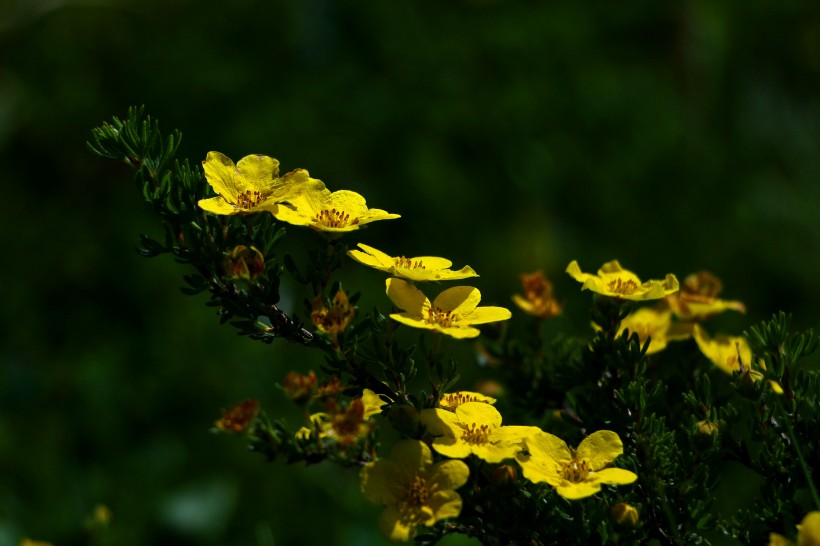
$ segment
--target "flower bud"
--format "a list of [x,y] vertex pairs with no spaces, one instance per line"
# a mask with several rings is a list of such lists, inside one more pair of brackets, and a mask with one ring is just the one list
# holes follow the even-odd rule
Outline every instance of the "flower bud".
[[334,296],[329,306],[325,302],[322,298],[317,296],[312,303],[311,319],[319,332],[327,334],[333,335],[343,332],[351,322],[355,316],[355,308],[350,305],[347,294],[340,288]]
[[288,397],[296,402],[303,402],[310,398],[317,383],[317,377],[312,370],[306,375],[302,375],[294,371],[289,372],[285,377],[283,383],[283,388]]
[[253,280],[260,276],[264,270],[265,266],[264,258],[261,252],[253,246],[238,245],[231,250],[225,259],[223,264],[226,276],[235,279]]
[[613,522],[626,527],[634,527],[638,525],[639,521],[639,513],[635,507],[627,503],[622,502],[612,506],[610,513],[610,517]]
[[706,436],[716,435],[719,431],[719,425],[713,421],[706,419],[708,420],[702,420],[696,423],[696,427],[699,434]]
[[492,473],[492,479],[493,483],[501,485],[502,484],[509,484],[513,483],[517,480],[518,476],[515,466],[504,464],[495,468]]
[[246,431],[259,413],[259,401],[250,399],[235,406],[224,412],[222,417],[214,423],[215,428],[223,432],[235,432],[237,433]]

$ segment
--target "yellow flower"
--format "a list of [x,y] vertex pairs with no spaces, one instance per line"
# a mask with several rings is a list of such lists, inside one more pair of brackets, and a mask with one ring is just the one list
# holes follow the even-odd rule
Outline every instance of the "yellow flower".
[[439,404],[441,408],[451,411],[455,411],[458,406],[468,402],[478,402],[492,404],[496,403],[496,399],[479,393],[467,391],[457,391],[455,392],[442,394]]
[[403,256],[397,257],[392,257],[370,246],[360,243],[357,246],[362,250],[349,250],[348,255],[355,260],[365,265],[388,273],[393,276],[419,282],[428,281],[456,280],[479,276],[471,267],[466,266],[456,272],[449,269],[452,265],[451,261],[443,258],[426,256],[422,257],[408,258]]
[[691,326],[686,324],[673,324],[671,320],[671,311],[661,311],[651,308],[642,308],[630,314],[621,321],[618,333],[619,337],[628,329],[630,334],[637,333],[642,346],[651,336],[650,344],[647,350],[647,354],[653,354],[662,351],[667,345],[669,341],[691,338]]
[[401,309],[403,313],[392,313],[390,317],[403,324],[418,328],[428,329],[444,333],[455,338],[473,338],[479,335],[480,331],[471,325],[481,324],[509,319],[511,315],[508,309],[493,306],[477,307],[480,300],[480,293],[478,289],[466,286],[453,287],[440,293],[432,303],[420,290],[413,285],[400,279],[390,278],[386,282],[388,296],[395,305]]
[[399,218],[399,214],[392,214],[380,209],[371,209],[367,207],[364,197],[352,191],[344,190],[331,192],[322,186],[305,192],[293,199],[288,200],[289,206],[282,206],[273,214],[277,219],[294,225],[307,226],[317,231],[330,232],[345,232],[355,230],[368,223],[376,221]]
[[349,304],[349,300],[347,294],[340,288],[333,297],[330,307],[326,306],[322,298],[319,295],[313,302],[313,309],[311,315],[311,320],[320,332],[333,335],[340,333],[346,329],[355,316],[355,308]]
[[451,460],[433,463],[431,451],[424,443],[416,440],[402,440],[396,444],[388,458],[375,461],[364,467],[360,475],[362,492],[369,501],[386,506],[379,520],[380,531],[391,540],[408,541],[415,535],[416,529],[419,525],[431,526],[443,519],[456,517],[461,513],[462,499],[455,490],[464,485],[469,477],[469,469],[463,461]]
[[590,496],[601,490],[601,484],[618,485],[630,484],[637,480],[637,475],[630,471],[619,468],[608,468],[609,464],[617,457],[623,453],[622,443],[617,434],[611,431],[598,431],[591,434],[581,442],[577,449],[572,449],[560,438],[539,430],[539,432],[525,439],[526,453],[519,453],[517,459],[526,478],[534,482],[545,482],[554,487],[559,495],[568,499],[578,499]]
[[198,201],[200,208],[209,212],[223,215],[246,214],[264,211],[275,213],[279,203],[295,198],[302,192],[309,188],[324,187],[320,180],[310,179],[306,170],[298,169],[279,178],[279,163],[276,159],[262,155],[250,155],[243,158],[235,165],[229,158],[218,152],[209,152],[203,162],[203,168],[206,179],[218,196]]
[[522,274],[520,278],[524,294],[523,296],[516,294],[512,296],[513,301],[524,311],[531,315],[543,318],[547,318],[555,316],[562,312],[562,305],[557,302],[553,295],[553,288],[552,284],[544,275],[543,271],[539,270],[529,274]]
[[31,539],[24,538],[20,540],[19,546],[52,546],[52,544],[48,542],[31,540]]
[[522,426],[501,426],[502,418],[499,412],[492,406],[484,402],[466,402],[456,407],[454,412],[438,408],[421,410],[420,418],[431,435],[435,436],[432,446],[437,452],[447,457],[461,459],[473,454],[489,463],[497,463],[509,458],[515,458],[517,452],[521,451],[524,437],[539,431],[538,427]]
[[718,300],[717,296],[722,290],[722,284],[720,280],[709,272],[703,271],[685,277],[682,289],[678,293],[667,295],[667,301],[670,307],[677,316],[683,319],[698,320],[726,310],[734,310],[745,314],[745,305],[739,301]]
[[223,412],[223,416],[213,424],[217,429],[223,432],[243,432],[247,430],[257,416],[260,408],[258,400],[249,399]]
[[[752,353],[750,345],[744,337],[720,335],[711,338],[700,325],[695,324],[693,328],[693,336],[703,355],[725,373],[742,372],[747,373],[753,381],[758,381],[763,378],[763,374],[751,368],[752,358]],[[782,387],[775,381],[769,381],[774,393],[783,394]],[[759,364],[765,370],[762,359]]]
[[599,294],[616,298],[637,301],[660,299],[667,295],[679,291],[679,284],[677,278],[672,274],[667,274],[664,280],[650,280],[642,283],[638,276],[631,272],[622,268],[617,260],[608,262],[601,267],[596,275],[581,272],[578,262],[574,260],[567,267],[566,272],[577,281],[583,283],[582,290],[590,290]]
[[[798,526],[797,546],[820,546],[820,511],[812,511],[806,515]],[[769,546],[793,546],[793,543],[781,535],[775,533],[771,533]]]

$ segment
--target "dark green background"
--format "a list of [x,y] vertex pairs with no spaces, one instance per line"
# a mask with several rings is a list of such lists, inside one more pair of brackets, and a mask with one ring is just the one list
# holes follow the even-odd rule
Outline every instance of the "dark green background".
[[[381,544],[374,527],[379,508],[362,501],[354,473],[325,465],[307,468],[264,463],[237,440],[207,433],[220,409],[252,396],[275,412],[290,412],[275,385],[290,370],[317,367],[316,355],[292,346],[255,344],[220,326],[202,298],[186,298],[178,290],[183,269],[168,259],[144,260],[133,251],[139,232],[157,233],[157,222],[142,205],[126,167],[94,158],[84,146],[91,128],[136,103],[185,134],[180,154],[197,163],[214,149],[236,159],[253,152],[279,157],[284,171],[303,166],[332,189],[358,190],[373,205],[404,216],[351,236],[393,254],[446,256],[483,274],[476,282],[487,302],[509,306],[520,272],[543,267],[568,307],[552,331],[586,332],[588,297],[562,271],[573,258],[588,272],[614,257],[645,278],[708,269],[724,279],[726,297],[744,300],[750,312],[722,321],[732,334],[780,309],[793,311],[798,327],[816,326],[820,284],[820,116],[820,2],[678,2],[330,1],[101,0],[94,2],[7,0],[0,4],[0,153],[3,194],[2,370],[0,382],[0,546],[15,545],[21,533],[62,546],[85,544],[80,524],[97,502],[113,511],[110,545]],[[351,266],[343,273],[349,287],[366,292],[366,305],[386,307],[382,275]],[[284,246],[298,258],[318,237],[294,228]],[[444,344],[461,355],[464,370],[475,368],[467,344]],[[299,306],[302,294],[286,284],[285,307]]]

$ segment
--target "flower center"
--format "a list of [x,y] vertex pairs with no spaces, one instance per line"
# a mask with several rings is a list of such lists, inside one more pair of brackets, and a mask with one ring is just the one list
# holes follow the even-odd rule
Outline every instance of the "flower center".
[[426,267],[423,263],[421,259],[414,262],[409,258],[402,256],[395,259],[395,267],[399,268],[412,269],[426,269]]
[[438,325],[445,328],[453,326],[457,321],[457,316],[451,311],[444,311],[439,308],[431,308],[428,311],[428,316],[426,320],[427,324]]
[[563,472],[565,479],[573,483],[579,483],[584,481],[588,477],[590,470],[587,460],[572,459],[570,462],[563,465]]
[[239,208],[246,210],[250,209],[258,205],[263,199],[260,192],[256,191],[247,190],[243,193],[238,194],[236,206]]
[[428,487],[426,481],[423,477],[417,475],[414,478],[407,491],[407,496],[406,500],[409,505],[414,506],[422,506],[427,502],[428,496]]
[[619,278],[613,280],[608,283],[608,291],[618,294],[630,295],[634,293],[638,288],[637,283],[633,280],[629,280],[625,281]]
[[354,225],[358,223],[358,219],[354,219],[351,223],[350,219],[350,215],[341,210],[333,209],[325,209],[315,215],[314,221],[321,225],[332,228],[343,228],[349,225]]
[[479,445],[489,443],[490,426],[484,424],[479,425],[472,423],[463,427],[462,435],[461,439],[466,443],[473,445]]

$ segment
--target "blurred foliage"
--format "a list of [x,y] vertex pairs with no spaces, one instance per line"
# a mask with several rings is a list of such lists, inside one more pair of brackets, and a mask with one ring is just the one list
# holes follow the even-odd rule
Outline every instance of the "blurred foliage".
[[[589,268],[615,257],[649,277],[708,269],[724,279],[726,297],[744,299],[749,314],[719,320],[736,333],[783,308],[793,313],[796,331],[817,325],[820,176],[820,101],[820,6],[815,2],[575,4],[492,1],[355,3],[318,0],[283,2],[6,0],[0,7],[0,145],[5,187],[16,197],[0,223],[6,250],[0,413],[0,545],[14,544],[21,534],[62,545],[85,544],[81,524],[100,502],[112,509],[111,544],[247,544],[382,543],[371,524],[379,510],[360,499],[355,478],[326,466],[284,471],[282,464],[264,465],[240,446],[206,433],[221,409],[249,397],[275,402],[275,386],[289,370],[316,367],[296,345],[251,343],[237,337],[201,308],[206,298],[182,298],[178,267],[170,259],[142,260],[133,250],[140,232],[161,239],[149,211],[139,205],[125,168],[93,159],[84,147],[91,127],[134,104],[144,104],[167,125],[186,130],[178,155],[196,161],[214,149],[236,158],[254,151],[280,157],[285,171],[303,166],[332,186],[361,191],[372,205],[402,214],[404,221],[367,231],[364,241],[390,253],[444,255],[479,271],[483,301],[507,305],[519,272],[542,268],[554,279],[559,300],[578,287],[558,274],[572,258]],[[571,307],[548,328],[586,333],[589,318],[583,306]],[[349,267],[342,276],[345,287],[383,282],[377,274]],[[298,308],[305,296],[300,286],[283,286],[281,308]],[[302,232],[285,243],[296,257],[311,234]],[[463,348],[461,371],[469,371],[469,348]],[[364,295],[362,309],[384,302]]]

